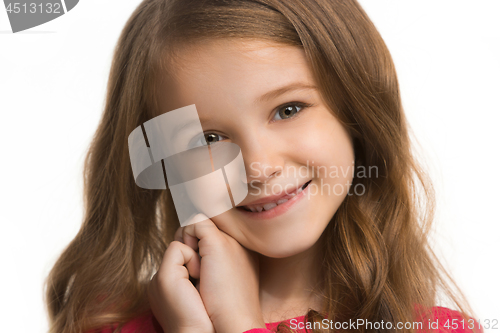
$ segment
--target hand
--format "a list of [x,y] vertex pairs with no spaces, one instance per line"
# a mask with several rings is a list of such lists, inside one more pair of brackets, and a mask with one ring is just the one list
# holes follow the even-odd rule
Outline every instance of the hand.
[[192,332],[201,333],[214,333],[215,330],[206,310],[199,293],[189,279],[189,275],[199,279],[200,260],[197,253],[189,246],[177,241],[173,241],[168,246],[159,269],[150,282],[148,286],[148,296],[153,314],[162,327],[165,333],[188,333]]
[[243,332],[252,328],[266,328],[260,307],[259,296],[258,255],[254,252],[248,250],[242,246],[233,238],[217,228],[213,221],[204,216],[205,220],[179,228],[176,233],[176,239],[181,239],[194,251],[198,250],[202,260],[193,261],[193,268],[195,272],[199,272],[199,289],[204,305],[217,333],[226,333]]

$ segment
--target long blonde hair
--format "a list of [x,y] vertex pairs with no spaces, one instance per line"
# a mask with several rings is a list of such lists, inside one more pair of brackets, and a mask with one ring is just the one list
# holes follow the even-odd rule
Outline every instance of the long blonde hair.
[[[396,72],[386,45],[360,5],[353,0],[145,0],[136,9],[124,27],[115,50],[107,90],[105,109],[85,160],[84,179],[85,216],[80,231],[60,256],[46,280],[46,301],[50,322],[50,333],[81,332],[113,323],[123,323],[150,309],[145,290],[151,276],[157,269],[179,223],[169,191],[140,189],[134,182],[128,152],[127,137],[133,129],[158,114],[155,96],[159,75],[167,75],[176,49],[182,44],[209,39],[260,39],[300,47],[304,50],[324,100],[341,123],[347,128],[355,143],[356,166],[376,166],[379,173],[375,178],[355,178],[352,186],[363,184],[366,194],[348,196],[332,218],[320,240],[323,244],[322,291],[325,307],[307,312],[308,321],[321,320],[323,315],[334,321],[362,318],[372,322],[410,322],[415,320],[415,305],[421,306],[424,313],[438,302],[438,292],[442,292],[468,318],[473,315],[463,295],[435,256],[428,243],[428,235],[433,218],[434,196],[431,183],[412,155],[407,122],[402,108]],[[399,332],[413,332],[410,328]]]

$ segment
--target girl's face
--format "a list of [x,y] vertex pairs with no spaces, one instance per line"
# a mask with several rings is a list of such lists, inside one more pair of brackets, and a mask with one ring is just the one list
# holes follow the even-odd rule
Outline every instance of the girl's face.
[[241,148],[249,185],[249,194],[239,206],[211,219],[215,224],[245,247],[268,257],[283,258],[305,251],[315,244],[347,194],[353,177],[354,150],[350,136],[323,101],[314,81],[302,48],[261,41],[249,41],[221,40],[199,43],[182,48],[175,62],[174,77],[164,78],[159,99],[160,107],[165,112],[195,103],[207,142],[224,141],[233,142]]

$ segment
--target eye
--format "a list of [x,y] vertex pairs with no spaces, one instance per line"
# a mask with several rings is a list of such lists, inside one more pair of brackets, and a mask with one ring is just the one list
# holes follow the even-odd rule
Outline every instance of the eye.
[[205,133],[204,136],[206,143],[209,144],[209,145],[219,141],[221,136],[215,133]]
[[305,108],[312,105],[299,102],[291,102],[293,103],[288,103],[277,108],[276,111],[275,115],[272,120],[284,120],[292,118],[298,113]]
[[196,147],[210,145],[224,139],[224,137],[215,133],[211,132],[207,132],[197,136],[191,140],[188,146],[188,149],[194,148]]

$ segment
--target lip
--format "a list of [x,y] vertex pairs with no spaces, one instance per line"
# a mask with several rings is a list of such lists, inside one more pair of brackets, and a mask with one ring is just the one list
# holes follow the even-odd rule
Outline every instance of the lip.
[[245,206],[258,205],[274,202],[275,202],[283,198],[291,197],[291,194],[295,192],[303,186],[303,185],[312,180],[313,179],[309,179],[291,191],[284,190],[280,193],[275,195],[273,195],[250,202],[249,203],[241,204],[237,207]]
[[240,212],[244,215],[250,218],[263,220],[266,219],[271,219],[281,215],[285,213],[291,209],[295,204],[303,199],[305,195],[308,191],[310,187],[310,183],[307,187],[298,194],[293,197],[286,202],[273,208],[270,210],[264,210],[260,212],[254,212],[248,211],[241,207],[236,207],[236,210]]

